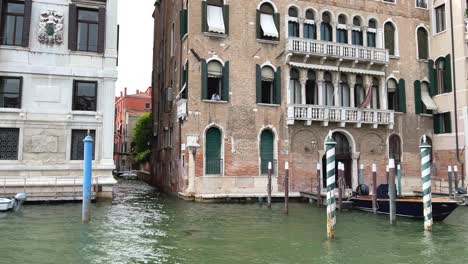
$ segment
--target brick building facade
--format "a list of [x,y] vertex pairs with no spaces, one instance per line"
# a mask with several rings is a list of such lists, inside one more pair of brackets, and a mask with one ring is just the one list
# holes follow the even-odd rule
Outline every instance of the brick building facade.
[[[239,195],[246,196],[265,192],[266,184],[265,170],[269,161],[274,163],[274,191],[281,191],[284,162],[290,162],[290,187],[292,191],[311,190],[318,180],[315,174],[317,163],[322,164],[325,138],[331,130],[337,143],[337,159],[345,163],[347,188],[357,188],[359,163],[366,168],[366,183],[370,182],[371,163],[377,163],[379,184],[385,182],[385,166],[391,157],[402,165],[404,192],[420,189],[419,145],[424,134],[434,146],[433,171],[442,186],[448,164],[458,164],[453,139],[450,102],[441,102],[438,97],[453,98],[451,68],[451,51],[435,44],[434,38],[448,38],[450,10],[445,1],[386,0],[340,1],[305,0],[301,1],[274,0],[210,0],[204,1],[162,0],[155,3],[154,74],[153,87],[157,87],[153,95],[155,126],[153,150],[154,166],[152,183],[168,191],[203,197]],[[459,77],[459,86],[466,86],[465,78]],[[441,5],[447,6],[442,12]]]

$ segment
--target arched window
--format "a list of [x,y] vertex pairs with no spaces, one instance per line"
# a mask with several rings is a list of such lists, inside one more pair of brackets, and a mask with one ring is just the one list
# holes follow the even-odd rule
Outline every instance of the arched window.
[[326,72],[324,73],[324,77],[325,101],[325,105],[329,106],[333,106],[334,104],[334,89],[332,79],[332,75],[330,72]]
[[298,15],[298,11],[296,7],[290,7],[288,11],[288,17],[289,15],[288,22],[288,36],[291,37],[299,37],[299,26]]
[[315,71],[311,70],[308,70],[308,78],[306,84],[306,104],[318,105],[318,88],[316,82],[316,75]]
[[350,107],[350,88],[348,82],[348,78],[346,74],[341,74],[340,83],[340,89],[339,93],[340,97],[340,102],[341,106],[346,107]]
[[302,94],[300,82],[300,75],[298,70],[294,68],[292,68],[290,72],[290,83],[289,87],[290,93],[290,97],[291,103],[296,104],[302,104]]
[[391,22],[387,22],[384,26],[385,47],[385,49],[389,49],[389,55],[395,56],[396,54],[396,30],[394,26]]
[[421,27],[417,30],[418,51],[418,58],[422,60],[426,60],[429,59],[429,45],[428,34],[427,30]]
[[357,75],[356,77],[356,81],[355,85],[354,94],[355,106],[357,107],[363,103],[365,99],[366,94],[364,84],[363,79],[361,75]]
[[401,157],[402,153],[401,148],[401,140],[399,136],[395,134],[392,134],[389,139],[389,159],[393,159],[395,160],[395,164],[401,164]]
[[220,62],[216,60],[211,60],[213,61],[208,62],[207,67],[207,97],[203,99],[214,100],[220,100],[222,99],[223,91],[223,66]]
[[348,43],[348,40],[347,23],[346,15],[342,14],[338,16],[338,23],[336,35],[338,44],[339,43]]
[[379,81],[377,78],[373,78],[372,87],[372,93],[371,108],[374,109],[380,109],[380,105],[379,90]]
[[274,7],[269,3],[263,3],[257,11],[257,39],[274,40],[279,40],[279,14],[275,12]]
[[367,46],[370,47],[376,47],[376,40],[377,24],[375,20],[374,19],[370,19],[372,20],[369,20],[367,34]]
[[274,135],[272,131],[268,129],[266,129],[261,133],[260,140],[260,152],[261,174],[264,175],[268,174],[268,163],[271,162],[273,168],[275,167],[274,152]]
[[263,66],[261,70],[261,87],[262,91],[261,92],[262,97],[261,99],[261,103],[272,104],[273,104],[274,100],[274,87],[275,73],[273,68],[269,66]]
[[352,44],[354,45],[358,45],[362,46],[363,44],[363,35],[361,27],[361,19],[357,16],[356,15],[353,19],[353,23],[352,40]]
[[446,65],[445,64],[445,58],[439,58],[436,62],[437,82],[437,88],[438,94],[441,94],[446,93],[445,76],[446,73],[445,72]]
[[305,14],[306,18],[306,19],[304,22],[304,38],[311,39],[316,39],[316,33],[315,16],[314,12],[312,9],[308,9]]
[[321,40],[328,41],[332,41],[332,34],[331,17],[330,13],[326,12],[322,14],[321,33]]
[[221,135],[221,131],[216,127],[212,127],[207,130],[206,134],[205,143],[205,175],[222,175],[222,167],[223,161],[221,157],[222,140]]
[[392,78],[387,81],[387,90],[388,96],[387,94],[388,100],[388,109],[391,110],[398,111],[399,107],[398,106],[398,92],[397,94],[398,85],[397,81],[394,79]]

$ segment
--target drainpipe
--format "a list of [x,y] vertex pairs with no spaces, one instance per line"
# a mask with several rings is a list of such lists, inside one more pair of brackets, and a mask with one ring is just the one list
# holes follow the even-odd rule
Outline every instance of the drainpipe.
[[461,160],[459,148],[459,141],[458,134],[459,136],[458,127],[457,96],[456,81],[455,60],[455,50],[454,33],[453,12],[453,0],[450,0],[450,16],[451,30],[451,34],[452,52],[451,50],[452,56],[452,64],[453,80],[452,82],[453,86],[454,108],[455,126],[456,148],[457,161],[461,166],[461,170],[463,174],[463,179],[465,175],[465,173],[464,162]]

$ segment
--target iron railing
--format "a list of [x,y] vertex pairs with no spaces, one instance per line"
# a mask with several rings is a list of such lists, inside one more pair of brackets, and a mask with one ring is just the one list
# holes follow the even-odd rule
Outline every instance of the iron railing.
[[206,160],[205,167],[206,176],[207,175],[223,175],[223,159],[208,159],[210,160]]

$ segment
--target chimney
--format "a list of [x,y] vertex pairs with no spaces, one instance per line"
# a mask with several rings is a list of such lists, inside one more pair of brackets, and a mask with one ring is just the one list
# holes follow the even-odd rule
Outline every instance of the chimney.
[[123,91],[120,91],[120,97],[123,97]]
[[124,90],[124,95],[127,96],[127,87],[125,87]]
[[140,94],[140,92],[138,88],[136,91],[136,94]]

